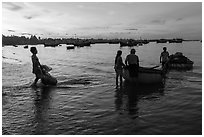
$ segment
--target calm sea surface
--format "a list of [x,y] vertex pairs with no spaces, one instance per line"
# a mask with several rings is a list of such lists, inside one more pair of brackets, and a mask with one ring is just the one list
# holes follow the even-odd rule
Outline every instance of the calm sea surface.
[[[103,135],[130,135],[177,135],[184,134],[182,135],[202,134],[202,43],[198,42],[184,42],[182,43],[173,44],[166,43],[162,44],[150,43],[146,45],[135,48],[139,57],[141,66],[146,66],[153,67],[159,64],[159,57],[163,47],[166,46],[170,54],[181,52],[195,63],[193,70],[187,71],[180,71],[172,70],[167,74],[164,86],[137,86],[125,83],[122,89],[115,89],[115,73],[113,68],[116,52],[120,49],[119,44],[95,44],[90,47],[76,48],[73,50],[66,50],[66,45],[54,48],[37,45],[39,59],[42,64],[46,64],[54,69],[49,73],[58,79],[58,83],[57,87],[29,88],[35,77],[32,73],[31,54],[29,49],[24,49],[23,46],[15,47],[10,46],[2,47],[2,134],[13,134],[20,135],[37,134],[88,135],[98,134]],[[130,50],[128,47],[121,48],[123,52],[123,61]]]

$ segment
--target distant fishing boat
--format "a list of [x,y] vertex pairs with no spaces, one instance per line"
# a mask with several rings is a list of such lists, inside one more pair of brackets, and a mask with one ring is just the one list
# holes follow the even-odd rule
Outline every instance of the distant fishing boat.
[[24,46],[25,49],[29,48],[28,47],[28,45]]
[[60,44],[54,43],[44,43],[44,47],[55,47],[59,45]]
[[183,39],[182,39],[176,38],[178,39],[173,39],[167,41],[170,43],[182,43],[183,41]]
[[123,78],[128,81],[131,82],[145,84],[149,84],[162,83],[163,81],[163,71],[158,69],[143,67],[139,67],[139,69],[138,76],[133,78],[131,77],[130,77],[128,69],[126,67],[123,71]]
[[142,46],[144,44],[141,42],[137,44],[139,45],[137,46]]
[[73,49],[75,48],[75,46],[67,46],[66,48],[68,49],[66,50]]

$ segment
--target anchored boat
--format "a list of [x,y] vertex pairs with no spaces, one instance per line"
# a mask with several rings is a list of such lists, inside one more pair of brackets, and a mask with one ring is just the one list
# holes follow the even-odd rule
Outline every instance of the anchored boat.
[[163,71],[159,69],[150,68],[144,67],[139,67],[139,69],[138,76],[136,77],[130,77],[129,72],[127,68],[123,69],[123,78],[128,81],[131,82],[145,84],[149,84],[162,83],[163,81]]
[[170,56],[168,64],[168,68],[171,69],[179,69],[188,70],[193,68],[193,63],[194,65],[193,61],[192,61],[186,57],[180,52],[178,52]]

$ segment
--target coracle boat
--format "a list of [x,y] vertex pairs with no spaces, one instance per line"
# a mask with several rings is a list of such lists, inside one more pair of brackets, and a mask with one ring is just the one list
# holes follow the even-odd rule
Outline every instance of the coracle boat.
[[41,68],[43,73],[43,77],[41,78],[41,82],[45,85],[52,85],[53,86],[57,84],[57,79],[49,74],[48,72],[52,70],[52,68],[47,66],[48,65],[41,65]]
[[130,77],[128,69],[126,68],[123,69],[123,78],[128,81],[131,82],[143,84],[150,84],[163,83],[164,74],[162,70],[158,69],[143,67],[139,67],[139,69],[138,76],[136,77]]
[[168,63],[168,68],[171,69],[177,69],[184,70],[188,70],[193,68],[193,61],[192,61],[186,57],[180,52],[178,52],[170,56]]

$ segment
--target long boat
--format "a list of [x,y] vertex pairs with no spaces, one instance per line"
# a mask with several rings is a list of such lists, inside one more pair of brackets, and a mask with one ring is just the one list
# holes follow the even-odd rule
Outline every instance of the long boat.
[[128,69],[126,68],[123,69],[123,78],[128,81],[131,82],[145,84],[149,84],[162,83],[163,81],[163,71],[159,69],[150,68],[146,67],[139,67],[139,69],[138,76],[136,77],[130,77]]

